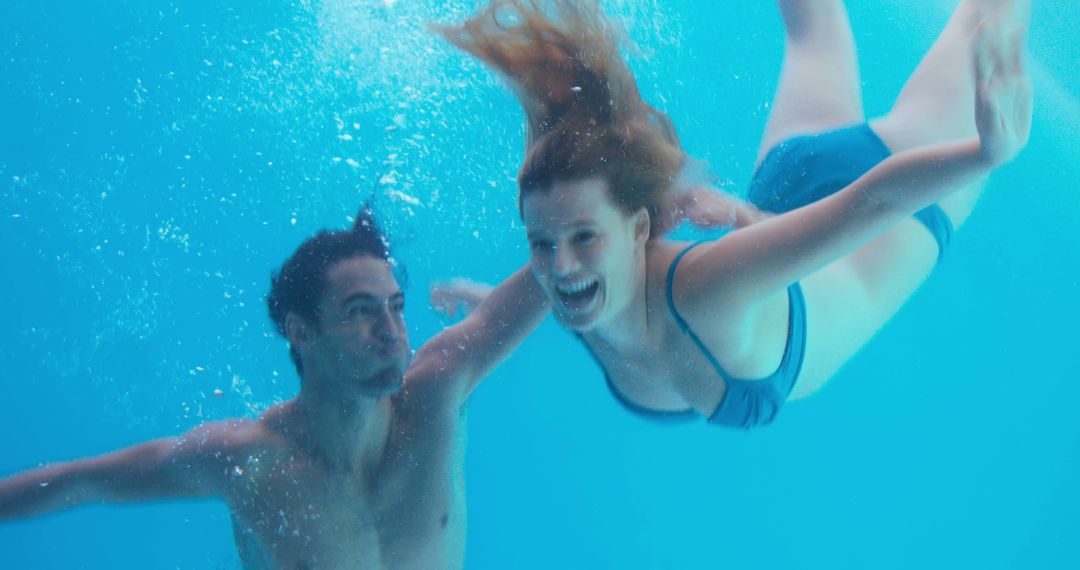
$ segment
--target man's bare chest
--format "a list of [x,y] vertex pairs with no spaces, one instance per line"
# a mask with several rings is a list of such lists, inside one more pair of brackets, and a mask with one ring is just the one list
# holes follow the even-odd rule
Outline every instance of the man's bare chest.
[[245,547],[252,550],[251,555],[273,561],[270,567],[347,568],[403,568],[431,566],[432,562],[454,555],[464,538],[464,496],[459,474],[454,474],[451,463],[406,453],[395,453],[377,470],[367,473],[342,473],[313,462],[289,458],[272,465],[260,465],[231,501],[238,544],[243,556]]

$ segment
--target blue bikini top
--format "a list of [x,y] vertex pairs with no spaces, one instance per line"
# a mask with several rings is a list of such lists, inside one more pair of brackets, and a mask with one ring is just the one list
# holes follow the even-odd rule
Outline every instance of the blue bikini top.
[[[707,359],[725,384],[725,393],[720,403],[708,419],[709,423],[721,426],[748,429],[771,423],[793,388],[804,361],[807,329],[805,300],[798,282],[788,287],[789,307],[788,332],[785,350],[779,367],[769,376],[756,380],[741,380],[728,374],[691,328],[675,307],[672,290],[674,277],[678,264],[686,253],[703,242],[697,242],[682,250],[674,259],[667,273],[666,288],[666,303],[677,324]],[[684,422],[696,419],[698,415],[695,410],[665,411],[650,409],[631,401],[619,391],[589,345],[584,343],[603,371],[608,387],[620,404],[632,412],[653,421],[666,422]]]

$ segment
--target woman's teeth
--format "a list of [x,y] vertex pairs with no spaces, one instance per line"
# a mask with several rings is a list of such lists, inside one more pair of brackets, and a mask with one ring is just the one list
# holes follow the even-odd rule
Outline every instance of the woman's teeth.
[[595,279],[590,279],[569,283],[560,283],[556,285],[556,289],[559,293],[569,295],[580,293],[597,283]]
[[574,311],[583,311],[589,309],[593,304],[597,297],[599,288],[599,282],[596,278],[557,284],[556,289],[561,304],[567,309]]

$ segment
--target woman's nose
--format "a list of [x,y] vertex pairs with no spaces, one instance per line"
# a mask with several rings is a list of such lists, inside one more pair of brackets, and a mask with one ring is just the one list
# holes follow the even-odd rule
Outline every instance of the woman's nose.
[[561,276],[571,274],[577,270],[578,266],[578,258],[570,247],[556,247],[554,257],[554,266],[555,274]]

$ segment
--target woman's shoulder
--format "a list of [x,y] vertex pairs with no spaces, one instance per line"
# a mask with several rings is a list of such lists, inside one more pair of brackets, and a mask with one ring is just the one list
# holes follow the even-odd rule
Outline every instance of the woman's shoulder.
[[693,311],[703,302],[710,303],[707,293],[708,288],[700,286],[705,280],[699,274],[699,268],[695,267],[697,258],[710,244],[704,241],[688,241],[663,239],[650,244],[646,254],[649,289],[654,302],[661,303],[676,312]]
[[713,328],[727,329],[729,325],[741,329],[750,308],[736,296],[728,294],[732,289],[724,285],[728,277],[737,281],[737,268],[727,266],[724,260],[724,246],[722,238],[695,242],[667,240],[657,244],[649,260],[650,278],[663,287],[659,290],[668,309],[693,327],[707,323]]
[[661,239],[650,243],[646,253],[650,281],[664,284],[665,288],[676,288],[680,296],[695,290],[693,283],[697,281],[701,268],[695,266],[700,265],[701,258],[708,255],[716,240],[705,240],[693,241]]
[[674,261],[681,253],[698,244],[698,242],[662,238],[651,240],[646,247],[646,258],[647,268],[651,277],[653,273],[666,273]]

